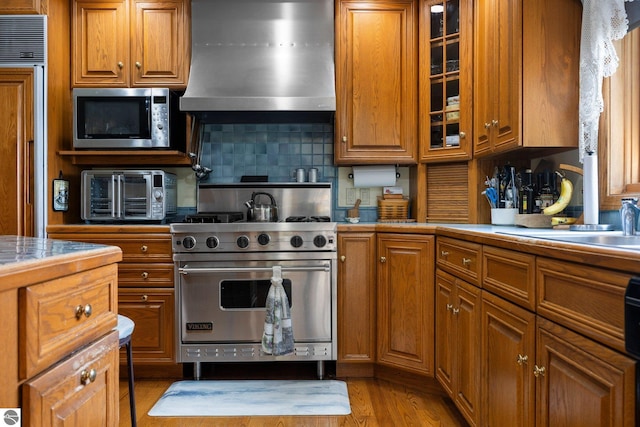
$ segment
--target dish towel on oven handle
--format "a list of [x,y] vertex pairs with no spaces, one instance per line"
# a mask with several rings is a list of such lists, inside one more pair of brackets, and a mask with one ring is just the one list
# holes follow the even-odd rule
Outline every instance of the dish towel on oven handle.
[[262,339],[262,348],[265,353],[276,356],[288,354],[294,352],[294,342],[290,311],[289,301],[282,283],[282,279],[281,266],[274,266],[270,289],[269,289],[266,301],[266,312],[263,336]]

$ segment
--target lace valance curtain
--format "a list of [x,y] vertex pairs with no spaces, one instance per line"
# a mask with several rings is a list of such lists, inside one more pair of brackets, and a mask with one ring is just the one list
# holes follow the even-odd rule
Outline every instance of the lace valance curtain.
[[586,153],[597,153],[599,117],[604,107],[602,92],[602,78],[611,76],[617,68],[619,62],[617,54],[613,45],[613,41],[621,39],[626,34],[628,27],[627,15],[624,6],[624,1],[634,0],[582,0],[583,6],[580,63],[580,67],[579,142],[579,159],[582,163]]

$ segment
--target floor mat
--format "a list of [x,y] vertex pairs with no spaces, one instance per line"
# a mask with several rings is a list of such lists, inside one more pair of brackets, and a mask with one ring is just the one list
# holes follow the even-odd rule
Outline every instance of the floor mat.
[[338,380],[203,380],[199,381],[179,381],[171,385],[149,412],[149,416],[164,417],[215,416],[286,415],[348,415],[351,411],[346,383]]

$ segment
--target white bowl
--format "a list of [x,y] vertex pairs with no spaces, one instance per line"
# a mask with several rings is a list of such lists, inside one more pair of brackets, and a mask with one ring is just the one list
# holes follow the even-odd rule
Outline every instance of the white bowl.
[[360,220],[360,218],[358,217],[345,217],[345,220],[350,223],[358,223]]

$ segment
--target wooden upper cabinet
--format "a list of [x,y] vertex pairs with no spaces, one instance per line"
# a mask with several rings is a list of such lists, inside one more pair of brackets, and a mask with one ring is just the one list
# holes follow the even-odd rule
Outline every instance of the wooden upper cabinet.
[[473,9],[471,0],[421,0],[419,9],[420,29],[419,59],[420,63],[419,91],[420,97],[419,105],[420,161],[425,162],[468,160],[472,157],[472,65]]
[[576,148],[578,139],[579,55],[582,7],[580,2],[575,0],[546,0],[534,1],[512,0],[477,0],[474,4],[474,123],[473,136],[475,157],[504,152],[519,148]]
[[0,5],[0,14],[47,14],[48,6],[48,0],[3,0]]
[[181,84],[186,86],[187,78],[186,73],[189,57],[187,53],[190,49],[186,42],[186,29],[187,25],[184,0],[166,1],[133,1],[132,19],[131,40],[131,47],[132,57],[130,63],[132,86],[144,86],[160,84],[172,85]]
[[179,88],[186,87],[190,55],[189,36],[189,9],[187,0],[147,1],[126,0],[105,2],[105,1],[77,0],[73,3],[72,35],[73,69],[72,85],[76,87],[103,86],[109,87],[164,86]]
[[337,98],[335,163],[340,164],[392,163],[401,164],[415,164],[417,160],[417,37],[416,1],[339,1],[337,7],[336,30],[336,66]]
[[129,34],[128,4],[126,0],[103,2],[97,2],[89,0],[73,1],[72,12],[72,86],[112,86],[125,87],[129,86],[129,74],[127,66],[129,59],[129,53],[128,42]]

